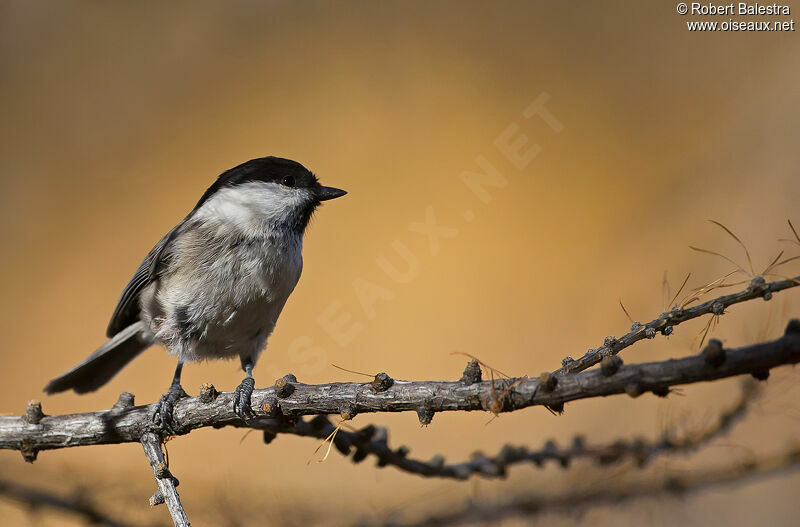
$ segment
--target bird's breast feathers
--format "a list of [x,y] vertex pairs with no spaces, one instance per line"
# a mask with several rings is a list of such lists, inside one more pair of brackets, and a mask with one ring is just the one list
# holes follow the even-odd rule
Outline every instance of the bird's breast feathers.
[[142,294],[142,311],[156,338],[185,361],[224,356],[233,357],[259,353],[264,346],[289,296],[298,282],[302,269],[302,235],[280,229],[265,229],[262,233],[242,232],[220,234],[220,226],[204,222],[189,229],[175,240],[176,248],[161,276]]

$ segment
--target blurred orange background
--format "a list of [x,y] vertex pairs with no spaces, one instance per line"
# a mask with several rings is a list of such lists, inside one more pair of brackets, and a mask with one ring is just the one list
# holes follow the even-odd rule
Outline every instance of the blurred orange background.
[[[796,33],[691,33],[671,2],[190,2],[2,2],[0,6],[0,105],[1,325],[0,414],[20,414],[30,398],[42,398],[45,414],[108,409],[122,391],[133,391],[139,404],[154,402],[169,385],[175,360],[154,347],[95,394],[43,397],[41,387],[99,346],[118,295],[151,246],[184,216],[220,172],[250,158],[276,154],[303,162],[327,184],[347,189],[350,195],[319,210],[305,239],[305,271],[254,373],[259,387],[290,371],[306,384],[363,379],[332,366],[414,380],[459,378],[468,353],[511,375],[537,375],[629,328],[619,298],[633,318],[645,323],[666,309],[661,280],[666,270],[674,291],[689,271],[693,288],[727,273],[731,264],[687,249],[693,244],[745,261],[739,246],[706,219],[724,222],[747,244],[758,273],[783,248],[792,256],[787,217],[800,224],[797,205],[800,197],[800,44]],[[318,442],[284,435],[266,447],[258,435],[228,429],[196,431],[167,444],[187,512],[196,525],[225,525],[228,510],[255,524],[328,523],[423,517],[426,513],[518,491],[545,492],[612,484],[639,473],[579,464],[566,471],[518,466],[505,481],[456,482],[425,479],[332,455],[323,463],[308,463]],[[477,449],[491,454],[508,442],[536,447],[551,438],[564,445],[577,433],[594,442],[656,436],[667,427],[697,429],[737,399],[737,380],[686,387],[680,397],[619,397],[570,403],[560,418],[538,407],[491,419],[489,414],[438,414],[430,427],[420,428],[415,414],[357,416],[352,425],[387,424],[392,446],[409,445],[413,456],[461,460]],[[582,516],[548,517],[552,525],[795,524],[800,476],[796,473],[745,486],[592,511]],[[46,451],[29,467],[17,452],[0,451],[3,476],[64,493],[82,485],[101,489],[128,518],[166,524],[167,511],[145,506],[155,484],[139,444]],[[797,375],[785,367],[770,379],[766,397],[732,435],[696,456],[663,460],[647,470],[647,478],[779,450],[800,438]],[[770,301],[732,307],[713,334],[732,346],[777,336],[797,309],[800,292],[791,289]],[[705,319],[679,326],[673,336],[640,343],[622,354],[628,363],[694,354]],[[241,379],[238,363],[213,362],[184,368],[184,387],[193,395],[206,380],[229,392]],[[70,517],[47,513],[31,515],[18,505],[0,499],[0,512],[8,525],[77,525]],[[489,163],[500,175],[499,184],[475,194],[462,179]],[[528,158],[513,163],[501,149],[524,136]],[[447,230],[434,243],[418,228],[426,219]],[[549,113],[525,116],[525,110],[537,99]],[[378,300],[364,302],[364,288],[378,288]],[[780,273],[796,275],[800,266],[787,265]]]

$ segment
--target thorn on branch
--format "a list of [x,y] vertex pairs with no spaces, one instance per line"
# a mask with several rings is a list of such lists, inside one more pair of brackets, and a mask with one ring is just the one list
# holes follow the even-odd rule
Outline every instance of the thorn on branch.
[[426,408],[422,408],[417,410],[418,418],[421,426],[426,426],[430,424],[436,412]]
[[382,372],[375,375],[371,388],[374,393],[379,393],[387,391],[394,383],[394,380],[384,372]]
[[163,463],[159,463],[155,468],[154,472],[156,477],[160,479],[171,478],[176,488],[179,484],[179,480],[171,474],[168,467]]
[[711,338],[708,343],[702,351],[701,354],[706,364],[713,367],[717,368],[723,365],[726,358],[725,351],[723,348],[722,342],[718,339]]
[[636,382],[632,382],[625,387],[625,393],[633,398],[639,397],[644,391],[640,383]]
[[571,369],[571,366],[576,362],[574,358],[570,356],[565,356],[567,357],[563,358],[561,362],[563,370],[567,373],[569,373]]
[[760,370],[752,372],[752,377],[760,381],[764,381],[768,379],[770,375],[770,371],[767,369],[765,370]]
[[113,406],[111,410],[118,413],[123,411],[134,407],[134,403],[135,397],[133,393],[127,392],[122,392]]
[[671,390],[667,387],[658,387],[651,390],[653,394],[659,397],[667,397]]
[[27,406],[26,411],[24,418],[25,422],[35,425],[39,423],[44,416],[41,405],[41,401],[33,399],[29,401]]
[[619,370],[623,363],[623,360],[619,356],[613,355],[604,357],[601,361],[601,370],[604,376],[608,377],[614,374]]
[[291,383],[296,383],[297,379],[294,375],[288,374],[283,377],[275,381],[276,395],[281,398],[285,398],[291,395],[294,391],[295,387]]
[[206,382],[201,385],[199,397],[202,403],[209,404],[215,400],[219,394],[214,385],[210,383]]
[[461,378],[461,382],[467,385],[470,385],[478,383],[482,381],[482,374],[480,365],[477,360],[472,359],[467,365],[463,373]]
[[38,450],[32,446],[28,440],[24,439],[20,443],[20,452],[23,457],[24,461],[28,463],[32,463],[37,460],[38,454]]
[[788,324],[785,331],[785,335],[795,334],[800,336],[800,319],[791,319]]
[[278,400],[270,397],[266,399],[262,405],[262,408],[266,415],[270,417],[274,417],[278,416],[281,412]]
[[541,388],[545,393],[549,393],[554,391],[557,386],[558,382],[557,377],[549,372],[542,372],[539,379]]
[[351,404],[344,404],[340,409],[339,413],[341,418],[346,421],[351,420],[357,415],[357,411],[355,407]]
[[441,455],[437,454],[429,460],[427,464],[435,469],[440,469],[444,466],[445,462],[445,458]]
[[160,490],[156,490],[153,495],[149,499],[149,504],[152,508],[165,502],[164,497]]
[[748,290],[753,291],[757,291],[764,288],[766,284],[766,280],[761,276],[755,276],[750,282],[748,286]]
[[183,508],[176,488],[179,482],[171,473],[167,467],[161,447],[161,440],[157,435],[151,432],[147,432],[141,436],[141,443],[156,480],[157,490],[149,500],[151,507],[165,502],[176,527],[189,527],[190,523]]

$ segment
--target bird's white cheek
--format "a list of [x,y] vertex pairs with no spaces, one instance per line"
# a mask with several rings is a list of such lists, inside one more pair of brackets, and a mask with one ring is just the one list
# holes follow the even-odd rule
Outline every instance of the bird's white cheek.
[[207,221],[220,221],[237,226],[246,231],[257,231],[274,222],[284,222],[293,215],[308,202],[310,197],[307,190],[288,188],[274,183],[252,182],[221,190],[204,204],[197,213],[198,218]]

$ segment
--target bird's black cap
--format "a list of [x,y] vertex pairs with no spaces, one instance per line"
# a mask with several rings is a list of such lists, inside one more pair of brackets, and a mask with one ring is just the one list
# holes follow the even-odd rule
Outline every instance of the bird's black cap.
[[199,207],[219,190],[255,181],[273,182],[292,187],[312,189],[318,201],[323,201],[346,195],[345,191],[331,187],[321,186],[316,176],[301,164],[295,161],[279,157],[270,156],[247,161],[222,173],[215,182],[206,190],[194,209]]

